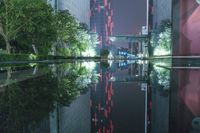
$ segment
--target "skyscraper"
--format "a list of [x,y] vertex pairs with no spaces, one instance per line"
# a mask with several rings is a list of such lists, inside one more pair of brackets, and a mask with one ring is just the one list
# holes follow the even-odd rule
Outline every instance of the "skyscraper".
[[113,32],[114,23],[112,19],[113,17],[112,3],[111,0],[91,0],[90,7],[90,22],[91,30],[94,32],[98,33],[100,42],[100,48],[107,48],[107,46],[112,44],[113,43],[109,40],[109,36],[111,36]]

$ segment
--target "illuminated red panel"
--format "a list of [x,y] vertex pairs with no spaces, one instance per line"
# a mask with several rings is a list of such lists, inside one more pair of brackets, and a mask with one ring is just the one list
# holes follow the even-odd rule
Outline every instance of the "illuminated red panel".
[[111,7],[111,3],[108,4],[108,8],[110,11]]
[[108,93],[108,100],[111,101],[111,94],[109,90]]
[[111,16],[113,16],[113,10],[111,10]]
[[111,20],[111,16],[108,16],[108,25],[110,28]]
[[106,0],[104,0],[104,6],[106,7],[108,5],[108,1]]
[[98,11],[100,14],[101,9],[100,5],[98,5]]
[[111,91],[111,94],[114,95],[114,90],[113,89],[112,82],[110,87]]

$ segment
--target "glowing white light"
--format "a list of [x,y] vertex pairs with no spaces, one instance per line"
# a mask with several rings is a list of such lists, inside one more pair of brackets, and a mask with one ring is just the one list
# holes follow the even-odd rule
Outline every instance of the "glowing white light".
[[138,62],[136,63],[140,64],[144,64],[144,61],[142,60],[138,60]]
[[83,61],[82,66],[91,71],[95,70],[96,64],[95,62],[84,62]]
[[108,59],[113,59],[114,57],[112,53],[110,52],[108,56]]
[[116,37],[109,37],[109,40],[113,41],[112,42],[116,41]]
[[170,53],[170,51],[168,51],[160,47],[156,47],[154,53],[154,55],[169,55]]
[[143,57],[143,54],[140,53],[136,55],[140,58]]
[[196,0],[197,3],[200,4],[200,0]]
[[88,49],[84,52],[82,52],[82,56],[94,57],[96,55],[96,51],[94,49],[90,48]]

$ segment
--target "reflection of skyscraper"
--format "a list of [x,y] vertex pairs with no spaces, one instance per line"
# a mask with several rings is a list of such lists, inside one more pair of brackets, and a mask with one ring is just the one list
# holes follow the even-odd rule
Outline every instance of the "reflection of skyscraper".
[[112,113],[112,109],[113,103],[112,97],[114,93],[112,86],[112,82],[108,82],[110,77],[111,77],[111,74],[106,72],[102,72],[101,75],[101,80],[99,84],[91,91],[91,120],[92,122],[91,127],[91,131],[97,133],[95,132],[102,133],[106,132],[104,133],[110,132],[108,133],[113,133],[114,129],[111,113]]

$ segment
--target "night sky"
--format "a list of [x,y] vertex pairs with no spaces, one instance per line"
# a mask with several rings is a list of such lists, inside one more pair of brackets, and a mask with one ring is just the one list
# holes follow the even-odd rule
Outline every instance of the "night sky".
[[141,31],[141,27],[146,24],[146,0],[112,0],[114,13],[114,34],[137,34]]

